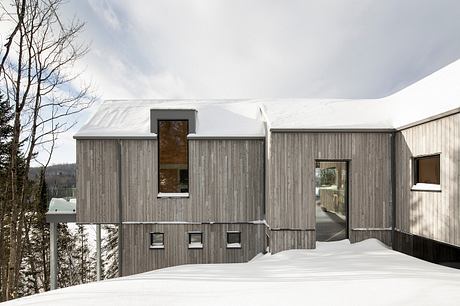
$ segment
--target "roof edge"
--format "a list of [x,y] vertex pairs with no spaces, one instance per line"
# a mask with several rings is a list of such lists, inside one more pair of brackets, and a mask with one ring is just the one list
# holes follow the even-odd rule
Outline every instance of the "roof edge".
[[423,124],[440,119],[453,115],[460,113],[460,107],[458,107],[451,110],[444,112],[413,122],[409,124],[404,125],[397,128],[396,127],[396,131],[400,131],[414,127]]

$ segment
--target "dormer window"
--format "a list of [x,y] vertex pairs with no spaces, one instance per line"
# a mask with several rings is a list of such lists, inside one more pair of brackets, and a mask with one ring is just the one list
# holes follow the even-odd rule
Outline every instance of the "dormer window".
[[169,197],[189,197],[189,174],[188,135],[196,132],[196,117],[197,111],[192,109],[150,109],[151,129],[151,133],[157,134],[158,146],[158,198]]
[[189,192],[188,157],[188,147],[187,136],[189,132],[188,125],[189,127],[188,120],[158,120],[158,135],[159,169],[159,194],[181,194]]

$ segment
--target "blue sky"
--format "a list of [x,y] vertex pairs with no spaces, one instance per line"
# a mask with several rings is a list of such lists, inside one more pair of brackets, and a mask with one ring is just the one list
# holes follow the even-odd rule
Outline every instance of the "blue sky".
[[[153,1],[91,0],[72,0],[63,8],[66,18],[76,17],[86,22],[86,30],[80,38],[91,43],[91,51],[75,69],[83,72],[80,79],[94,82],[99,99],[146,98],[288,98],[292,97],[313,98],[373,98],[388,95],[426,76],[460,57],[460,1],[432,0],[349,0],[300,1],[292,0],[157,0]],[[75,146],[72,136],[76,129],[60,138],[52,163],[75,162]],[[95,109],[91,109],[79,117],[80,126]]]

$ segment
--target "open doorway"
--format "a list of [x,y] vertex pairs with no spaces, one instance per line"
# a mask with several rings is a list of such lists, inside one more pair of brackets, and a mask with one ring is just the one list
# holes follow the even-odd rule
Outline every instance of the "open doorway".
[[316,161],[315,173],[316,185],[315,191],[316,195],[316,241],[335,241],[348,238],[347,218],[348,216],[348,161]]

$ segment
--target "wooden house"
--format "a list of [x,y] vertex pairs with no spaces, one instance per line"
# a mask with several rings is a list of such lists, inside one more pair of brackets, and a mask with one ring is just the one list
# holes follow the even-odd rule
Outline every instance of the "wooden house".
[[77,222],[84,224],[118,224],[120,228],[120,266],[122,276],[180,264],[244,262],[265,251],[274,253],[289,249],[314,248],[317,240],[349,239],[354,242],[369,238],[376,238],[401,251],[435,261],[458,259],[460,244],[460,81],[460,62],[456,62],[391,96],[379,99],[348,100],[270,99],[236,100],[116,100],[104,102],[92,117],[75,136],[77,143]]

